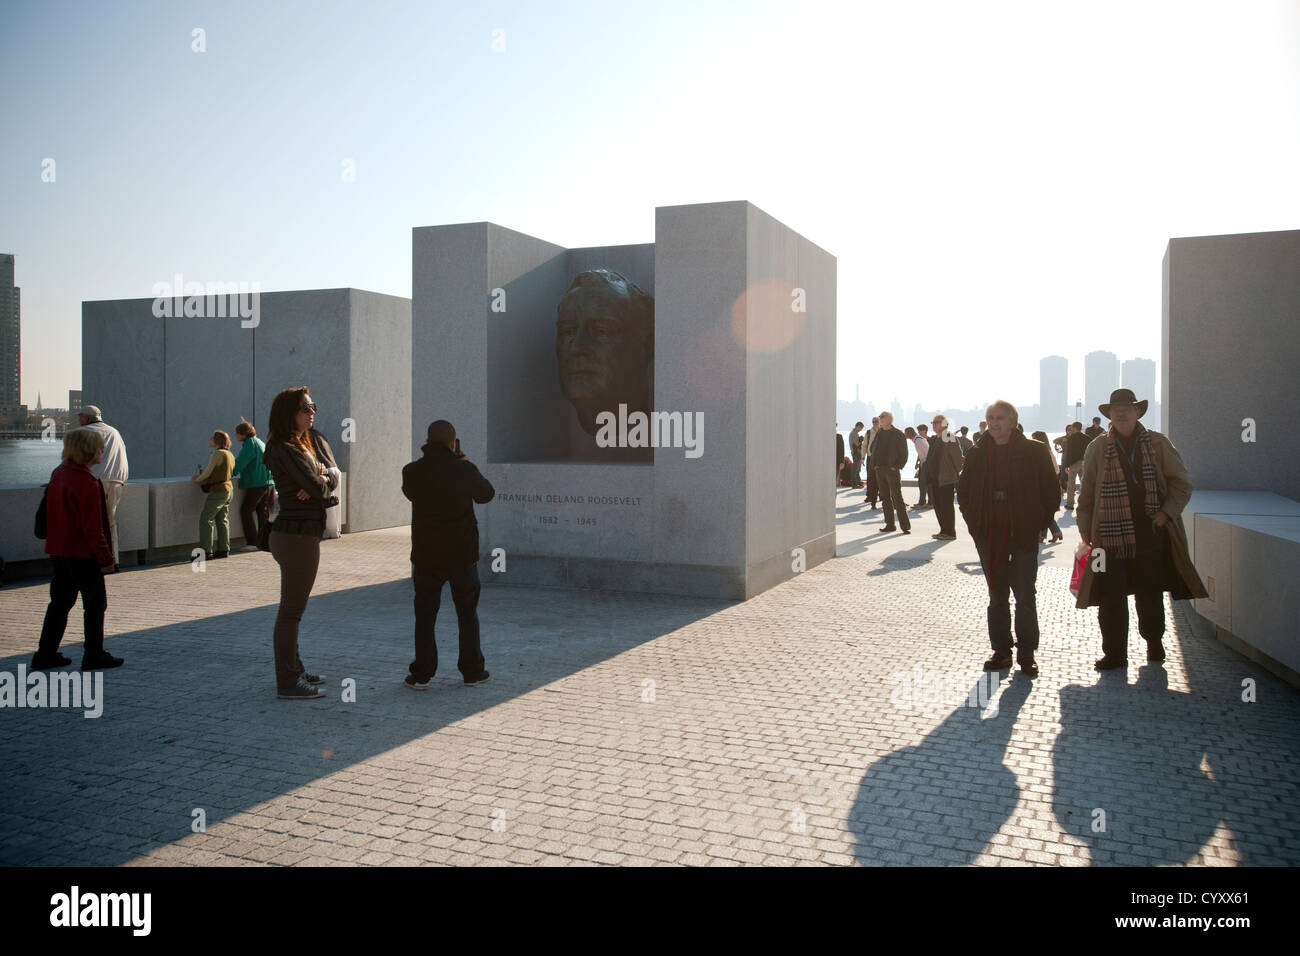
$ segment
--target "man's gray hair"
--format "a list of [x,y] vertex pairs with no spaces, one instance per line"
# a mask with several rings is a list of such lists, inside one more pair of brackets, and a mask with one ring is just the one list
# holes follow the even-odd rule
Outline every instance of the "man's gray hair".
[[1007,401],[1003,400],[996,400],[988,405],[986,409],[986,416],[991,409],[998,408],[1004,410],[1011,418],[1013,426],[1018,423],[1018,411],[1014,405]]
[[936,414],[935,420],[939,422],[944,429],[948,428],[950,423],[946,416],[942,414]]

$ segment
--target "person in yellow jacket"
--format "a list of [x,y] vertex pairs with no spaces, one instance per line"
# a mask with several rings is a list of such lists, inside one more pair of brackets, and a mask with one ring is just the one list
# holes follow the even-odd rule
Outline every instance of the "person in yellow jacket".
[[1166,659],[1162,641],[1165,630],[1164,591],[1176,599],[1206,598],[1207,592],[1192,563],[1181,515],[1193,491],[1183,459],[1165,435],[1145,428],[1139,420],[1148,408],[1147,400],[1138,401],[1130,389],[1117,389],[1099,409],[1111,422],[1109,430],[1088,445],[1083,464],[1081,493],[1076,517],[1083,542],[1091,551],[1078,593],[1076,607],[1097,606],[1104,655],[1094,664],[1099,671],[1126,666],[1129,624],[1128,595],[1134,595],[1140,633],[1147,643],[1147,660],[1157,662]]
[[[209,443],[213,450],[206,470],[190,479],[208,493],[199,520],[199,530],[200,544],[207,559],[226,558],[229,554],[229,506],[232,499],[233,485],[231,478],[235,460],[229,449],[231,440],[225,431],[216,430]],[[216,532],[215,550],[213,546],[214,524]]]

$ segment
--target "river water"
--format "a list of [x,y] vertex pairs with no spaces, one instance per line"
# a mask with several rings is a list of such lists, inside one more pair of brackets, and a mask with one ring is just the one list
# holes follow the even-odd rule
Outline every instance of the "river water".
[[37,439],[0,439],[0,486],[28,484],[43,484],[48,482],[50,474],[60,463],[63,447],[62,440],[47,442]]

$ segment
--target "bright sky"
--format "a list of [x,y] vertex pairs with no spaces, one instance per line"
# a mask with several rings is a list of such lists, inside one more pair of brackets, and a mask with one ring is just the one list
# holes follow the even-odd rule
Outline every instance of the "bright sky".
[[[23,401],[61,407],[80,380],[80,301],[144,296],[175,272],[200,281],[259,281],[263,291],[351,286],[409,297],[411,227],[486,219],[569,247],[652,241],[655,206],[746,198],[838,257],[838,396],[939,407],[976,405],[997,395],[1030,405],[1038,400],[1038,358],[1059,353],[1071,359],[1070,400],[1082,395],[1082,355],[1097,348],[1160,360],[1161,260],[1169,237],[1300,229],[1300,0],[1064,2],[613,2],[9,3],[0,17],[0,252],[14,253],[23,309]],[[206,30],[206,53],[191,51],[193,28]],[[43,159],[55,159],[55,182],[42,182]],[[342,181],[343,160],[355,160],[356,182]]]

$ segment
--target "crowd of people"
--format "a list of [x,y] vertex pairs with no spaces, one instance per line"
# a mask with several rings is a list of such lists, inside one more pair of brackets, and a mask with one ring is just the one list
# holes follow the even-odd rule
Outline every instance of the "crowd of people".
[[[965,425],[953,432],[945,415],[899,432],[889,411],[873,418],[869,429],[859,421],[849,435],[847,458],[837,443],[837,485],[865,489],[864,503],[873,511],[883,505],[881,533],[912,532],[900,476],[908,460],[907,440],[915,446],[918,500],[911,510],[933,507],[940,528],[933,539],[955,540],[954,496],[978,553],[989,593],[987,619],[992,655],[984,664],[985,670],[1007,670],[1015,662],[1028,676],[1037,676],[1038,627],[1035,594],[1039,544],[1064,540],[1056,516],[1065,493],[1067,513],[1076,509],[1083,571],[1076,598],[1077,608],[1097,607],[1103,654],[1094,664],[1099,671],[1127,666],[1128,598],[1132,594],[1149,662],[1165,660],[1163,593],[1182,599],[1207,596],[1192,564],[1180,515],[1193,492],[1185,466],[1169,438],[1140,424],[1149,404],[1126,389],[1117,389],[1088,428],[1076,420],[1054,441],[1040,430],[1026,437],[1011,402],[992,402],[972,440]],[[1014,624],[1010,599],[1015,596]]]
[[[933,507],[939,523],[938,540],[957,539],[954,499],[976,547],[989,594],[987,625],[992,652],[985,670],[1009,669],[1014,661],[1028,676],[1037,676],[1038,627],[1035,592],[1040,543],[1063,538],[1055,518],[1063,492],[1076,515],[1084,559],[1075,606],[1097,606],[1103,655],[1095,664],[1102,671],[1127,665],[1128,597],[1133,595],[1149,661],[1164,661],[1164,592],[1181,599],[1207,596],[1190,558],[1180,516],[1193,491],[1184,463],[1168,438],[1141,425],[1148,402],[1120,388],[1098,409],[1111,423],[1104,431],[1097,416],[1088,430],[1075,421],[1051,444],[1043,431],[1025,436],[1015,406],[1002,400],[990,404],[973,440],[938,413],[930,423],[898,430],[889,411],[854,427],[849,440],[848,484],[865,490],[864,503],[883,505],[883,532],[912,531],[900,476],[913,442],[921,496],[915,508]],[[281,570],[280,601],[271,638],[279,698],[321,699],[324,678],[306,669],[299,652],[299,628],[319,568],[320,545],[341,478],[328,442],[313,426],[317,408],[305,386],[282,390],[272,402],[265,445],[247,420],[234,429],[242,444],[239,457],[232,456],[227,433],[213,432],[209,464],[192,479],[206,495],[199,525],[203,552],[214,558],[228,555],[232,479],[239,476],[244,495],[240,510],[247,547],[268,549]],[[64,460],[51,476],[39,519],[53,567],[49,603],[32,667],[39,670],[72,664],[59,650],[70,611],[80,593],[85,616],[82,670],[106,669],[124,663],[104,649],[105,575],[119,571],[114,513],[128,470],[121,434],[103,422],[99,409],[88,405],[80,427],[64,434]],[[434,629],[443,586],[449,583],[459,629],[458,668],[466,685],[488,681],[477,621],[479,540],[473,504],[491,501],[495,489],[462,452],[450,421],[430,423],[421,457],[402,470],[402,492],[412,503],[412,573],[415,595],[415,654],[404,683],[414,690],[426,689],[438,666]],[[275,519],[267,524],[271,497],[280,502]],[[843,456],[843,438],[837,434],[837,463]]]
[[[211,435],[209,464],[191,479],[205,495],[199,522],[200,545],[209,560],[229,556],[229,513],[234,479],[238,478],[243,492],[240,510],[247,550],[269,550],[280,569],[280,601],[271,638],[278,697],[291,700],[322,699],[324,677],[307,669],[299,653],[299,629],[320,564],[320,546],[341,476],[327,439],[313,427],[317,407],[305,386],[282,390],[271,403],[268,440],[264,443],[245,419],[234,430],[242,445],[238,458],[230,453],[230,436],[220,429]],[[63,460],[52,474],[36,524],[53,567],[49,602],[32,668],[39,671],[73,664],[59,649],[70,612],[80,593],[84,612],[83,671],[120,667],[124,660],[104,650],[104,622],[107,605],[105,575],[119,571],[115,509],[128,474],[125,446],[118,431],[103,422],[99,408],[87,405],[78,428],[65,432]],[[490,501],[495,490],[461,451],[450,422],[432,422],[422,457],[402,470],[402,490],[413,506],[412,557],[415,592],[415,656],[404,683],[415,690],[426,689],[438,666],[434,630],[443,584],[450,583],[460,631],[459,667],[465,684],[481,684],[489,679],[480,646],[477,607],[479,597],[477,524],[472,504]],[[280,503],[273,521],[270,515],[273,499]]]

